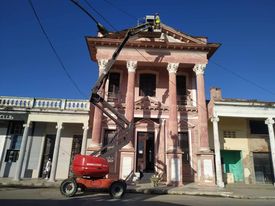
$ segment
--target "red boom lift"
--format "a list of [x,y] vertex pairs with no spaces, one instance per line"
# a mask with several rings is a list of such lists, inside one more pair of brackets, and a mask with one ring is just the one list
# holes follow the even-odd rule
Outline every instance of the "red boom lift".
[[[60,192],[65,196],[70,197],[75,195],[78,189],[108,189],[112,198],[120,198],[124,195],[127,186],[125,180],[114,180],[106,178],[109,172],[109,166],[106,158],[123,147],[128,144],[132,137],[134,129],[134,121],[129,121],[98,94],[98,90],[104,85],[108,77],[109,72],[114,64],[120,52],[130,38],[142,32],[142,35],[150,38],[155,38],[160,36],[160,29],[154,30],[154,20],[152,16],[150,16],[145,23],[137,26],[128,30],[124,39],[113,54],[111,59],[108,61],[105,72],[101,74],[92,90],[92,94],[90,98],[90,102],[116,123],[118,128],[114,137],[110,142],[99,150],[94,152],[90,155],[76,155],[72,163],[72,167],[73,177],[70,177],[62,182],[60,188]],[[108,32],[102,25],[97,22],[93,16],[89,13],[75,0],[70,0],[95,21],[99,30],[104,36],[108,36]]]

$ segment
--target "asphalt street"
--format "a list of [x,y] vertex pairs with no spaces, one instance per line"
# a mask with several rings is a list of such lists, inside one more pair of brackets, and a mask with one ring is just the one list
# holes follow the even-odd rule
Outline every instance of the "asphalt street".
[[90,205],[99,206],[107,205],[116,206],[122,206],[126,205],[137,206],[147,206],[151,205],[166,206],[184,206],[201,205],[199,206],[221,205],[225,206],[230,205],[247,205],[256,206],[260,205],[262,206],[275,205],[275,200],[257,199],[235,199],[231,198],[211,197],[194,196],[180,195],[153,195],[130,193],[126,193],[122,200],[111,199],[108,194],[99,194],[88,192],[80,194],[77,196],[71,198],[67,198],[62,196],[57,188],[27,188],[0,188],[0,206],[42,206],[46,205],[55,206],[63,205],[70,206],[92,206]]

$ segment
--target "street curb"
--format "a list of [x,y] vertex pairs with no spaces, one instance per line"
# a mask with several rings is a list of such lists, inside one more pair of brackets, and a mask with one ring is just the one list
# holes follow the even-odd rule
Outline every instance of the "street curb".
[[249,196],[239,195],[235,195],[231,192],[219,192],[221,193],[213,192],[201,192],[183,191],[170,191],[167,189],[156,189],[150,188],[142,189],[138,189],[130,188],[132,189],[127,189],[127,192],[130,193],[150,194],[165,195],[169,194],[170,195],[185,195],[196,196],[215,197],[231,198],[238,199],[275,199],[275,195],[274,193],[274,197],[268,196],[258,196],[260,197],[254,196],[255,197]]
[[[127,188],[127,193],[151,194],[160,195],[186,195],[195,196],[216,197],[230,198],[239,199],[275,199],[275,194],[274,192],[274,197],[272,196],[254,196],[236,195],[231,192],[226,191],[222,192],[213,192],[191,191],[184,190],[180,191],[176,191],[172,189],[162,188]],[[20,189],[27,188],[59,188],[59,187],[61,183],[57,182],[50,182],[36,183],[22,182],[18,183],[14,182],[1,182],[0,184],[0,188],[10,187],[15,188],[22,188]],[[106,192],[106,190],[93,190],[93,189],[89,191],[98,192]]]

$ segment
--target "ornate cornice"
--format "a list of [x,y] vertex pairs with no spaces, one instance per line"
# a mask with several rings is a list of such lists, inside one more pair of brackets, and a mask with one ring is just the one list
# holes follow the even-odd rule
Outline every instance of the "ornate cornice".
[[203,76],[206,66],[206,64],[196,64],[193,69],[193,71],[197,74],[195,75],[199,75],[202,74]]
[[167,68],[168,72],[171,73],[176,73],[178,69],[179,65],[179,63],[168,63]]
[[128,72],[135,72],[135,71],[137,67],[137,61],[127,61],[127,64]]

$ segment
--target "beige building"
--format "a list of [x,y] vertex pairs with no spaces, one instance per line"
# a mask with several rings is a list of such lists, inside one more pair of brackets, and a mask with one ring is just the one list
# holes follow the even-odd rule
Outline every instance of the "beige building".
[[256,183],[274,183],[275,154],[274,141],[274,128],[275,108],[275,103],[267,102],[259,102],[254,100],[228,99],[222,98],[221,90],[214,87],[211,91],[211,99],[208,105],[209,113],[209,132],[211,148],[215,150],[215,163],[217,184],[221,186],[225,183],[235,183],[242,182],[247,184]]

